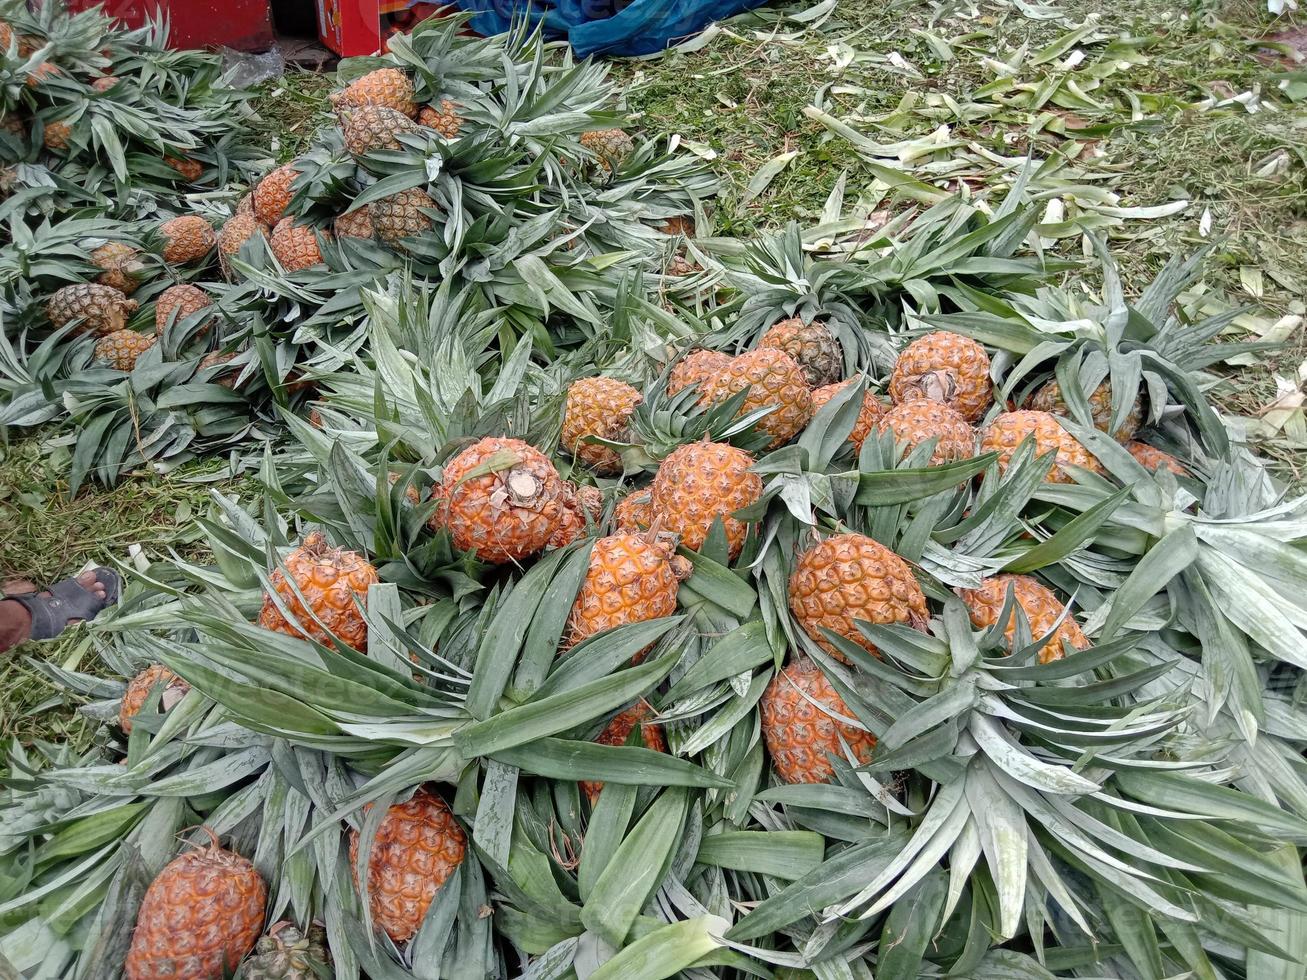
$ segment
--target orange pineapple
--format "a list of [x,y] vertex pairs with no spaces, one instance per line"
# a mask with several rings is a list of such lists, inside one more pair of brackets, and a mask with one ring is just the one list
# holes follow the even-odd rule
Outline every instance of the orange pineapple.
[[[1137,396],[1133,405],[1119,429],[1114,432],[1110,431],[1113,416],[1111,387],[1109,382],[1104,381],[1089,394],[1088,399],[1093,424],[1095,428],[1111,435],[1115,439],[1122,442],[1129,441],[1141,425],[1143,412],[1142,396]],[[1030,400],[1030,409],[1066,417],[1071,414],[1057,381],[1049,381],[1036,391]]]
[[306,636],[330,647],[332,634],[355,650],[366,650],[367,624],[359,607],[366,606],[368,587],[379,582],[377,571],[363,556],[349,550],[329,548],[323,533],[315,531],[306,537],[302,545],[285,557],[283,570],[279,567],[273,570],[270,577],[274,591],[299,624],[295,626],[284,616],[270,596],[265,594],[259,621],[260,627],[294,636]]
[[63,152],[68,149],[73,136],[72,126],[68,122],[60,120],[52,120],[44,124],[42,139],[45,148],[53,152]]
[[333,225],[334,234],[338,238],[356,238],[369,240],[375,238],[375,233],[368,210],[365,206],[358,210],[343,214],[335,218]]
[[392,109],[411,119],[418,115],[413,82],[397,68],[382,68],[364,74],[347,85],[344,89],[329,96],[329,101],[336,110],[373,105]]
[[139,714],[152,690],[159,690],[161,697],[161,707],[164,712],[171,710],[190,690],[189,684],[161,664],[154,664],[141,671],[129,682],[119,709],[119,724],[124,732],[130,734],[134,718]]
[[[212,305],[212,301],[201,288],[188,283],[171,286],[156,299],[155,316],[156,335],[162,337],[170,323],[180,323],[199,311]],[[210,329],[207,321],[196,332],[196,337],[203,337]]]
[[[1032,640],[1050,637],[1038,654],[1041,665],[1064,657],[1063,640],[1074,650],[1085,650],[1090,643],[1070,614],[1054,629],[1065,608],[1051,591],[1029,575],[1000,574],[984,580],[978,589],[959,589],[958,593],[968,608],[973,625],[983,630],[996,624],[1003,610],[1010,588],[1029,624]],[[1010,649],[1014,641],[1016,619],[1015,614],[1006,621],[1005,636]]]
[[603,493],[595,486],[580,486],[565,480],[563,484],[563,516],[546,547],[555,548],[564,547],[585,536],[589,527],[602,518],[604,506]]
[[1154,472],[1163,468],[1178,476],[1189,476],[1187,469],[1172,455],[1145,443],[1137,441],[1130,441],[1125,447],[1134,459],[1147,469]]
[[[661,726],[648,720],[655,714],[652,708],[644,699],[617,714],[594,740],[597,744],[611,746],[624,746],[638,723],[640,728],[640,738],[644,748],[665,753],[667,749]],[[604,785],[603,781],[590,781],[582,780],[579,785],[592,807],[596,804]]]
[[848,759],[841,738],[861,765],[870,761],[876,744],[875,736],[852,723],[854,719],[846,704],[822,672],[808,657],[797,657],[769,683],[760,702],[760,713],[763,736],[776,773],[786,783],[821,783],[830,780],[835,771],[829,756]]
[[165,155],[163,159],[164,163],[176,171],[190,183],[196,183],[202,178],[204,168],[202,163],[185,156],[180,157]]
[[609,447],[584,441],[589,436],[615,440],[622,439],[631,415],[643,399],[639,391],[627,383],[608,377],[580,378],[569,386],[566,397],[562,427],[561,444],[566,451],[601,475],[618,475],[624,470],[620,455]]
[[460,133],[464,121],[459,114],[460,105],[450,99],[441,99],[437,105],[425,105],[419,109],[417,120],[419,124],[434,130],[447,139],[455,139]]
[[150,885],[141,904],[124,970],[125,980],[162,980],[169,977],[190,980],[218,980],[231,974],[254,946],[263,931],[267,900],[267,886],[249,859],[221,848],[211,831],[212,845],[182,854],[168,863]]
[[972,339],[947,331],[937,331],[922,336],[907,346],[898,357],[889,382],[889,394],[896,404],[922,399],[943,403],[955,411],[966,421],[974,423],[982,418],[992,401],[992,386],[989,375],[990,359],[983,346]]
[[619,501],[614,510],[613,518],[614,532],[618,534],[631,534],[646,531],[653,525],[655,517],[653,509],[651,491],[647,489],[634,491]]
[[705,405],[720,402],[748,387],[748,393],[739,411],[742,415],[764,407],[774,407],[773,411],[758,423],[758,429],[773,437],[768,448],[777,448],[797,436],[810,420],[813,412],[812,394],[803,371],[791,356],[775,348],[761,348],[734,358],[707,381],[702,390],[700,403]]
[[[860,450],[866,438],[877,426],[877,422],[885,412],[885,408],[870,391],[864,393],[862,405],[849,438],[856,450]],[[854,379],[850,379],[816,388],[812,393],[814,414],[819,410],[837,394],[849,385],[854,383]]]
[[822,626],[879,656],[877,649],[856,626],[859,621],[878,624],[900,623],[924,630],[929,618],[925,597],[908,563],[887,547],[864,535],[848,533],[830,537],[799,555],[789,581],[789,608],[801,627],[824,651],[842,660],[847,660],[821,633]]
[[255,216],[265,225],[271,227],[283,218],[293,197],[292,184],[300,174],[291,165],[284,165],[273,170],[263,177],[255,187],[252,194],[252,206]]
[[666,219],[657,226],[659,231],[670,236],[682,236],[686,238],[693,238],[695,234],[695,223],[693,215],[678,215]]
[[930,465],[938,465],[971,457],[974,452],[975,434],[970,424],[958,413],[944,403],[925,399],[918,399],[897,404],[880,417],[877,424],[881,432],[892,431],[897,443],[906,444],[905,454],[931,438],[937,440],[929,462]]
[[1056,453],[1056,461],[1048,477],[1051,482],[1072,482],[1071,474],[1063,467],[1074,466],[1094,472],[1101,472],[1101,465],[1076,439],[1063,429],[1054,416],[1046,412],[1023,410],[1000,414],[996,417],[982,433],[980,452],[998,451],[1000,471],[1005,471],[1018,447],[1028,435],[1035,439],[1037,456],[1051,451]]
[[[464,858],[467,838],[445,801],[422,785],[409,801],[390,806],[372,841],[367,868],[367,895],[373,923],[396,943],[408,942],[417,932],[431,903]],[[356,884],[359,880],[359,833],[352,830],[350,837],[350,859]]]
[[753,460],[749,453],[728,445],[703,441],[682,446],[673,451],[660,465],[652,485],[652,510],[662,518],[664,529],[678,535],[685,547],[695,551],[703,545],[715,520],[721,517],[732,558],[739,557],[747,532],[746,525],[731,515],[756,503],[762,495],[763,486],[761,478],[750,470]]
[[800,317],[793,317],[776,323],[762,335],[757,347],[779,349],[790,355],[801,367],[810,387],[818,387],[833,383],[843,375],[843,354],[839,342],[826,324],[817,319],[805,324]]
[[165,242],[162,254],[165,261],[174,264],[191,264],[203,260],[216,243],[216,233],[208,220],[198,215],[183,215],[164,222],[158,230]]
[[675,395],[691,384],[699,384],[701,392],[709,378],[721,372],[733,359],[730,355],[719,351],[702,349],[694,351],[678,362],[670,371],[667,384],[668,395]]
[[267,236],[268,230],[252,213],[243,213],[239,212],[224,224],[217,237],[219,261],[225,276],[229,278],[233,275],[231,260],[238,256],[245,243],[256,237]]
[[140,273],[146,268],[140,260],[140,253],[133,247],[121,242],[108,242],[93,250],[90,255],[92,264],[102,270],[96,281],[120,291],[125,295],[129,295],[140,286]]
[[564,647],[569,648],[592,636],[623,625],[655,619],[675,614],[678,582],[689,575],[688,562],[674,555],[674,543],[652,531],[641,534],[618,534],[598,539],[591,550],[589,569],[568,618]]
[[319,234],[326,240],[331,236],[328,232],[297,223],[294,218],[287,217],[279,221],[272,231],[270,238],[270,249],[286,272],[293,272],[322,264],[323,259],[319,245]]
[[[234,352],[227,353],[213,352],[202,357],[196,369],[201,372],[229,362],[238,355]],[[238,373],[236,369],[230,369],[226,371],[216,371],[206,379],[208,383],[218,384],[229,389],[234,389]]]
[[124,329],[105,335],[96,341],[93,352],[94,359],[120,371],[128,372],[134,369],[137,359],[154,345],[156,339],[129,329]]

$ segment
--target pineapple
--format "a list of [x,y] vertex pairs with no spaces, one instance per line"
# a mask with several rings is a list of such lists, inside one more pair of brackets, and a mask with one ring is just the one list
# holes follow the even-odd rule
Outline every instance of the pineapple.
[[44,146],[48,151],[62,153],[68,150],[73,134],[72,126],[68,122],[60,120],[52,120],[44,124],[42,139]]
[[[1131,440],[1141,425],[1143,413],[1142,396],[1137,396],[1133,405],[1119,429],[1114,432],[1110,431],[1113,415],[1111,383],[1104,381],[1087,397],[1094,427],[1123,443]],[[1070,411],[1062,396],[1061,388],[1056,381],[1049,381],[1036,391],[1029,402],[1031,410],[1070,417]]]
[[217,243],[219,262],[225,276],[230,279],[233,275],[232,259],[238,256],[245,243],[256,237],[266,237],[268,230],[252,213],[238,213],[223,225],[217,236]]
[[447,139],[453,139],[460,135],[463,120],[458,111],[460,107],[457,103],[443,98],[437,105],[422,106],[418,114],[417,120],[420,125],[434,130]]
[[728,445],[703,441],[682,446],[672,452],[660,465],[652,485],[652,508],[656,516],[661,518],[665,529],[679,536],[685,547],[695,551],[703,545],[716,518],[722,519],[732,560],[741,553],[747,531],[746,525],[731,515],[756,503],[762,497],[762,479],[750,470],[753,460],[749,453]]
[[97,278],[97,282],[115,289],[126,295],[133,293],[140,285],[140,273],[146,268],[140,260],[140,253],[133,247],[121,242],[108,242],[93,250],[90,254],[91,263],[103,271]]
[[418,188],[412,188],[370,203],[367,207],[368,215],[377,237],[388,244],[395,245],[408,238],[416,237],[430,230],[433,225],[432,218],[425,212],[438,209],[437,204],[426,192]]
[[610,174],[615,172],[635,149],[634,141],[630,135],[618,128],[585,132],[580,136],[581,145],[591,151],[602,167]]
[[179,157],[164,155],[163,162],[177,172],[190,183],[196,183],[201,179],[204,169],[203,164],[186,156]]
[[741,415],[766,407],[774,407],[773,411],[758,422],[758,429],[773,437],[768,449],[776,448],[792,440],[810,421],[813,411],[812,395],[803,371],[790,355],[774,348],[763,348],[735,357],[718,372],[711,376],[702,389],[700,404],[707,405],[720,402],[747,388],[748,393],[740,409]]
[[349,550],[329,548],[323,533],[315,531],[307,536],[300,547],[291,552],[284,560],[284,570],[280,567],[273,570],[270,579],[273,590],[299,624],[294,626],[275,604],[271,596],[265,594],[259,621],[260,627],[294,636],[305,636],[329,646],[333,635],[355,650],[366,650],[367,625],[360,608],[366,606],[368,587],[379,582],[377,571],[363,556]]
[[410,119],[414,119],[418,113],[413,82],[397,68],[382,68],[367,73],[348,84],[344,89],[329,96],[329,101],[337,111],[372,105],[391,109]]
[[[170,324],[181,323],[194,314],[212,305],[211,299],[201,288],[188,283],[171,286],[157,298],[155,310],[155,327],[157,336],[162,337]],[[197,338],[208,334],[209,324],[207,320],[196,333]]]
[[[884,415],[885,409],[879,400],[870,392],[864,392],[863,402],[849,439],[856,450],[860,450],[867,436],[876,429],[878,420]],[[850,384],[854,383],[854,379],[849,379],[815,389],[812,394],[814,414]]]
[[603,493],[594,486],[581,486],[565,481],[563,485],[563,512],[561,520],[547,544],[548,548],[562,548],[585,536],[589,526],[602,518],[604,507]]
[[263,929],[268,888],[252,863],[243,856],[221,848],[211,831],[212,845],[184,853],[167,864],[150,885],[141,904],[124,971],[125,980],[160,980],[164,978],[186,978],[190,980],[218,980],[232,972],[255,945]]
[[252,189],[239,198],[234,213],[236,215],[248,215],[257,218],[254,209],[254,194]]
[[260,222],[269,227],[273,226],[283,218],[293,197],[292,185],[300,173],[288,164],[274,169],[261,179],[252,192],[252,205],[254,213]]
[[297,223],[295,218],[285,217],[273,228],[270,238],[270,249],[285,271],[294,272],[322,264],[323,259],[319,245],[319,233],[325,238],[331,237],[327,231],[317,231],[311,227]]
[[619,501],[614,510],[613,518],[614,534],[632,534],[647,531],[653,524],[655,517],[652,504],[652,493],[648,490],[633,492]]
[[154,345],[157,339],[130,329],[123,329],[103,336],[96,341],[93,351],[94,359],[120,371],[129,372],[134,369],[138,357]]
[[639,391],[627,383],[612,378],[595,377],[580,379],[572,383],[567,391],[562,424],[561,445],[575,458],[601,475],[619,475],[624,470],[621,458],[615,449],[583,440],[591,436],[617,441],[623,438],[632,414],[643,399]]
[[[366,875],[368,899],[374,925],[382,930],[396,943],[407,942],[415,935],[431,903],[464,858],[467,838],[444,800],[422,785],[408,802],[391,805],[379,826],[371,845]],[[359,881],[359,834],[351,831],[350,859],[355,881]]]
[[29,74],[26,80],[26,85],[30,88],[39,88],[47,81],[63,74],[62,70],[50,62],[42,62]]
[[[599,539],[591,550],[588,571],[568,618],[564,647],[569,648],[592,636],[623,625],[656,619],[675,614],[678,583],[689,575],[688,562],[674,554],[674,542],[652,531],[642,534],[617,534]],[[643,656],[643,651],[634,658],[638,662]]]
[[172,709],[190,690],[189,684],[170,670],[158,663],[141,670],[129,683],[119,708],[119,725],[125,733],[130,734],[134,719],[144,707],[152,692],[159,692],[161,699],[161,706],[164,713]]
[[929,618],[925,597],[907,561],[880,543],[861,534],[847,533],[829,537],[799,556],[788,583],[790,611],[809,637],[831,656],[847,660],[821,632],[823,627],[879,656],[877,649],[856,626],[859,621],[878,624],[900,623],[924,630]]
[[981,452],[998,451],[1000,471],[1005,471],[1018,447],[1027,436],[1034,436],[1038,456],[1051,451],[1056,453],[1056,461],[1048,477],[1051,482],[1070,483],[1073,479],[1065,467],[1074,466],[1097,473],[1101,471],[1101,465],[1078,441],[1062,428],[1053,415],[1045,412],[1022,410],[1002,414],[996,417],[983,432],[980,445]]
[[334,234],[336,238],[354,238],[370,240],[376,236],[367,208],[361,208],[354,211],[342,214],[335,218],[333,225]]
[[117,85],[120,80],[118,77],[110,75],[95,79],[91,84],[91,87],[95,92],[103,94],[109,92]]
[[[652,708],[644,699],[617,714],[594,740],[598,744],[610,746],[622,746],[627,745],[631,734],[638,724],[644,748],[665,753],[667,749],[661,726],[647,720],[655,714]],[[603,781],[591,781],[581,780],[580,787],[592,807],[596,804],[604,785]]]
[[564,517],[563,483],[550,459],[523,441],[507,438],[483,438],[457,455],[444,469],[442,486],[435,493],[440,502],[434,520],[450,532],[454,545],[461,550],[475,550],[481,560],[496,564],[524,559],[545,547]]
[[1132,457],[1149,471],[1156,471],[1163,468],[1178,476],[1189,476],[1188,470],[1173,456],[1161,450],[1142,442],[1136,441],[1130,441],[1125,447]]
[[762,733],[777,776],[785,783],[821,783],[829,781],[836,771],[829,757],[847,758],[842,742],[846,744],[861,765],[870,761],[876,745],[875,737],[857,725],[845,703],[820,669],[808,657],[796,657],[769,684],[760,701],[760,714]]
[[112,287],[97,283],[82,283],[62,287],[53,294],[47,303],[46,312],[54,328],[60,328],[75,320],[81,320],[79,332],[103,336],[125,329],[128,317],[138,309],[138,303]]
[[[1063,641],[1074,650],[1087,649],[1089,642],[1070,614],[1058,624],[1065,608],[1052,592],[1029,575],[1001,574],[984,580],[978,589],[959,589],[958,593],[968,608],[973,625],[980,629],[986,629],[996,624],[1001,616],[1010,590],[1029,624],[1032,640],[1050,637],[1039,652],[1039,663],[1044,664],[1064,657]],[[1008,618],[1005,628],[1005,636],[1010,649],[1014,641],[1016,619],[1015,615]]]
[[993,400],[989,357],[983,346],[974,340],[951,332],[935,331],[914,340],[899,355],[889,381],[889,393],[895,405],[922,399],[945,404],[968,422],[973,423],[981,419]]
[[800,317],[792,317],[775,324],[764,333],[758,344],[758,348],[774,348],[789,354],[801,367],[810,387],[818,387],[833,383],[843,376],[843,353],[838,340],[822,321],[816,319],[806,324]]
[[393,109],[379,105],[366,105],[346,110],[343,114],[342,130],[345,146],[352,155],[359,156],[379,149],[401,149],[401,144],[397,138],[399,134],[416,132],[419,128],[409,117]]
[[897,443],[906,445],[908,452],[929,439],[937,439],[928,465],[938,465],[971,457],[974,453],[975,435],[973,428],[961,415],[943,402],[924,399],[916,399],[895,405],[878,419],[877,424],[880,432],[891,431]]
[[693,274],[699,270],[699,266],[682,255],[673,255],[667,262],[663,271],[664,276],[679,278]]
[[172,264],[193,264],[203,260],[216,243],[216,233],[209,221],[198,215],[185,215],[170,219],[161,225],[159,231],[165,242],[162,255],[165,261]]
[[[200,361],[197,367],[198,373],[230,362],[238,355],[234,352],[227,353],[213,352],[204,356]],[[235,369],[222,372],[214,371],[207,381],[234,390],[237,374]]]
[[679,236],[692,239],[695,235],[695,223],[693,215],[678,215],[667,219],[657,226],[659,231],[670,236]]
[[733,359],[730,355],[719,351],[703,349],[694,351],[675,364],[668,377],[667,390],[668,395],[674,395],[692,384],[699,384],[701,392],[708,379],[722,371]]
[[306,934],[292,923],[283,921],[273,925],[257,944],[254,953],[242,966],[240,975],[243,980],[309,980],[329,976],[329,956],[325,930],[317,924],[311,925]]

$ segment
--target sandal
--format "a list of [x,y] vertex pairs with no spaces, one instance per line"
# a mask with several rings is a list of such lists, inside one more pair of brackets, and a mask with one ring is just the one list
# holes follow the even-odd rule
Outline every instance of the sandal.
[[43,640],[50,639],[60,634],[72,620],[90,621],[107,606],[117,602],[121,580],[116,572],[99,566],[94,571],[95,579],[106,588],[106,594],[103,600],[77,582],[75,577],[60,581],[47,590],[50,594],[5,595],[3,599],[19,602],[28,610],[32,620],[30,640]]

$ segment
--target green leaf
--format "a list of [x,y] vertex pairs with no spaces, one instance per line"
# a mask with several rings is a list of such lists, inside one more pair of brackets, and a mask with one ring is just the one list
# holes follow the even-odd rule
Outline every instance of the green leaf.
[[1077,550],[1104,525],[1118,506],[1130,496],[1131,490],[1126,487],[1078,515],[1047,539],[1030,548],[1003,566],[1003,571],[1024,574],[1061,561]]
[[697,863],[743,871],[749,871],[789,880],[799,879],[821,864],[824,856],[824,838],[819,834],[808,831],[728,831],[723,833],[704,837],[696,857]]
[[1116,771],[1115,782],[1120,789],[1139,800],[1156,806],[1203,815],[1219,820],[1228,820],[1249,824],[1271,837],[1285,837],[1301,844],[1307,843],[1307,822],[1298,816],[1243,792],[1211,784],[1179,773],[1123,770]]
[[635,785],[678,786],[725,789],[734,786],[731,781],[684,759],[650,749],[632,745],[616,746],[557,738],[541,738],[528,744],[494,752],[491,758],[534,774],[554,779],[601,781]]
[[766,640],[766,627],[762,620],[755,619],[736,628],[708,648],[703,655],[664,695],[661,704],[672,704],[678,699],[754,668],[773,659],[773,653]]
[[689,580],[682,586],[726,610],[738,619],[743,619],[749,616],[757,602],[757,594],[745,581],[726,567],[697,552],[681,549],[679,553],[690,560],[694,567],[694,571]]
[[717,916],[708,915],[663,926],[633,942],[589,975],[589,980],[662,980],[676,976],[718,948],[722,944],[714,937],[723,935],[730,923]]
[[1184,524],[1169,533],[1150,549],[1138,562],[1129,576],[1114,594],[1110,611],[1099,635],[1100,639],[1108,640],[1155,595],[1175,577],[1191,565],[1198,558],[1198,543],[1192,525]]
[[886,506],[906,503],[956,489],[968,480],[982,472],[999,457],[993,452],[943,465],[912,469],[886,470],[857,473],[858,488],[853,502],[862,506]]
[[923,956],[936,931],[947,888],[946,877],[942,869],[934,868],[905,896],[894,904],[881,932],[876,965],[877,980],[916,980],[920,975]]

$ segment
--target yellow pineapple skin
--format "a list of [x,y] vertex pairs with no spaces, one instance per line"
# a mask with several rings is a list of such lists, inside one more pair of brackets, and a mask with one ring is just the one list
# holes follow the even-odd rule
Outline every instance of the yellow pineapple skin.
[[351,154],[358,156],[378,150],[402,148],[397,135],[417,131],[417,126],[409,117],[394,109],[381,105],[369,104],[345,110],[342,131],[345,145]]
[[1049,482],[1069,483],[1073,480],[1066,466],[1076,466],[1095,473],[1102,473],[1101,464],[1078,441],[1062,428],[1053,415],[1045,412],[1026,410],[1020,410],[999,415],[986,428],[981,436],[980,453],[999,452],[999,471],[1006,471],[1014,453],[1027,436],[1033,436],[1036,443],[1036,455],[1055,451],[1056,461],[1048,477]]
[[806,323],[799,317],[792,317],[775,324],[764,333],[758,343],[758,348],[774,348],[789,354],[800,366],[810,387],[819,387],[834,383],[842,376],[844,366],[842,348],[834,335],[823,321],[816,320]]
[[185,157],[164,156],[163,161],[182,176],[185,180],[191,183],[198,183],[203,175],[204,165],[198,161]]
[[633,138],[621,129],[613,128],[586,132],[581,135],[580,140],[581,145],[592,152],[602,168],[611,174],[616,171],[630,154],[634,152],[635,146]]
[[120,371],[129,372],[133,370],[139,356],[152,347],[157,339],[129,329],[124,329],[106,335],[98,339],[94,346],[93,355],[95,359]]
[[393,246],[399,245],[404,239],[416,237],[430,231],[433,226],[432,218],[425,212],[438,209],[436,202],[424,191],[419,188],[412,188],[371,203],[367,206],[369,218],[377,238]]
[[[1088,400],[1094,427],[1123,443],[1131,440],[1141,425],[1143,413],[1142,396],[1137,396],[1121,427],[1115,431],[1111,431],[1112,415],[1112,393],[1109,381],[1104,381],[1089,394]],[[1058,381],[1048,382],[1038,389],[1030,400],[1030,409],[1070,418],[1070,410],[1064,399]]]
[[93,264],[102,270],[96,281],[101,284],[109,286],[128,296],[140,286],[140,275],[145,266],[140,260],[140,254],[136,248],[121,242],[108,242],[93,250],[90,257]]
[[872,538],[854,532],[830,537],[800,554],[789,579],[789,607],[797,622],[813,641],[829,654],[847,663],[847,659],[820,632],[823,627],[879,656],[877,648],[857,627],[858,620],[882,625],[900,623],[922,631],[930,619],[926,599],[907,561]]
[[[864,392],[862,404],[849,439],[856,450],[860,450],[867,437],[877,428],[878,421],[885,413],[885,407],[870,391]],[[825,385],[814,390],[812,394],[814,414],[849,385],[855,383],[855,379],[850,379],[831,384]]]
[[[327,646],[332,646],[332,635],[356,650],[365,651],[367,642],[367,625],[359,606],[366,607],[368,588],[380,581],[377,571],[363,556],[348,550],[330,548],[321,532],[313,532],[283,561],[285,572],[280,567],[271,571],[270,580],[274,591],[298,622],[297,627],[283,615],[269,595],[265,595],[259,619],[260,627],[293,636],[305,636]],[[291,586],[291,581],[303,597],[303,602]]]
[[416,117],[418,109],[415,99],[415,92],[413,82],[399,69],[386,67],[369,72],[351,82],[342,90],[329,96],[329,100],[336,110],[372,105],[384,107],[397,111],[411,120]]
[[[564,645],[569,648],[590,637],[623,625],[655,619],[674,614],[677,604],[678,572],[672,543],[652,533],[642,534],[619,534],[600,538],[592,547],[588,571],[568,618]],[[642,658],[643,652],[635,657],[636,661]]]
[[464,120],[459,113],[460,106],[452,100],[442,98],[437,105],[423,105],[418,112],[417,122],[421,125],[434,130],[447,140],[459,137]]
[[1190,475],[1188,470],[1172,455],[1145,443],[1138,441],[1130,441],[1125,447],[1134,459],[1150,471],[1154,472],[1160,469],[1165,469],[1178,476],[1186,476]]
[[[1039,661],[1042,665],[1064,657],[1063,640],[1074,650],[1087,649],[1089,642],[1077,623],[1069,616],[1054,628],[1065,607],[1052,592],[1029,575],[1002,574],[984,580],[978,589],[959,589],[958,593],[968,608],[972,624],[981,630],[996,625],[1002,613],[1010,588],[1029,624],[1033,641],[1048,635],[1048,641],[1040,650]],[[1015,616],[1009,618],[1005,628],[1005,636],[1010,649],[1015,637]]]
[[[652,707],[643,700],[617,714],[594,740],[597,744],[611,746],[624,746],[638,723],[643,747],[655,751],[666,753],[667,747],[661,726],[649,721],[655,715]],[[579,785],[592,807],[596,804],[604,785],[603,781],[590,781],[582,780]]]
[[266,237],[270,230],[250,212],[237,213],[223,225],[217,237],[219,262],[225,276],[230,279],[235,274],[230,261],[237,257],[245,243],[257,237]]
[[699,384],[701,392],[709,379],[720,372],[733,360],[732,356],[720,351],[702,349],[691,352],[676,364],[669,373],[667,385],[667,393],[673,396],[693,384]]
[[747,525],[730,515],[755,503],[762,497],[763,485],[761,478],[750,470],[754,460],[749,453],[726,444],[698,442],[676,448],[660,465],[652,485],[651,493],[653,518],[662,520],[662,528],[679,536],[683,545],[692,550],[701,549],[717,517],[722,520],[732,560],[740,555],[747,533]]
[[971,425],[958,413],[944,403],[925,399],[917,399],[893,406],[878,419],[877,424],[880,432],[893,431],[896,442],[907,444],[907,452],[931,438],[937,439],[929,464],[938,465],[972,457],[975,445],[975,433]]
[[842,698],[817,666],[807,657],[797,657],[776,675],[766,689],[760,703],[761,725],[765,743],[777,776],[784,782],[791,784],[828,782],[835,773],[830,757],[847,758],[840,738],[847,744],[860,764],[870,762],[877,741],[872,734],[841,719],[854,717]]
[[297,223],[294,218],[287,217],[282,219],[273,229],[270,238],[270,248],[283,268],[291,273],[323,264],[323,258],[319,244],[319,236],[325,239],[330,239],[330,232]]
[[190,691],[190,685],[167,668],[159,664],[154,664],[139,672],[129,683],[120,706],[119,715],[119,725],[125,733],[130,734],[134,718],[140,713],[152,689],[161,688],[162,707],[166,712]]
[[561,437],[562,448],[600,475],[618,475],[624,470],[620,455],[613,448],[585,441],[588,436],[620,441],[627,428],[631,415],[643,400],[641,393],[631,385],[613,378],[595,377],[578,379],[569,386],[566,396]]
[[[416,934],[432,902],[465,857],[466,837],[446,802],[425,786],[421,786],[409,801],[390,806],[379,826],[371,846],[366,874],[368,900],[374,925],[397,943],[407,942]],[[358,831],[351,831],[350,859],[356,883],[360,881]]]
[[216,245],[216,233],[208,220],[198,215],[183,215],[164,222],[158,229],[165,242],[162,254],[165,261],[171,264],[187,265],[201,262]]
[[[197,367],[198,372],[229,362],[238,355],[234,352],[227,353],[213,352],[204,356],[200,361]],[[226,372],[217,372],[208,379],[208,383],[216,384],[234,390],[236,379],[238,373],[234,368]]]
[[291,165],[284,165],[271,171],[256,184],[252,193],[251,201],[254,214],[263,225],[270,227],[274,226],[284,217],[293,197],[293,183],[300,174]]
[[970,424],[981,419],[993,401],[992,383],[989,376],[990,358],[982,345],[974,340],[948,331],[935,331],[914,340],[900,354],[891,375],[888,388],[892,401],[896,404],[925,399],[945,404]]
[[619,501],[614,510],[613,517],[614,534],[632,534],[649,530],[653,524],[655,515],[653,507],[651,490],[646,489],[634,491]]
[[774,407],[773,411],[758,423],[758,429],[773,437],[768,449],[777,448],[795,438],[810,421],[813,413],[812,394],[803,371],[795,360],[783,351],[772,348],[760,348],[734,358],[718,372],[711,376],[703,388],[700,403],[706,405],[718,403],[747,388],[748,393],[740,409],[741,416],[764,407]]
[[562,548],[586,536],[588,529],[602,518],[604,507],[603,493],[595,486],[580,486],[564,480],[562,500],[563,506],[562,518],[547,544],[548,548]]
[[[156,299],[155,314],[155,327],[157,336],[162,338],[170,323],[177,324],[199,311],[212,305],[212,301],[202,289],[189,283],[183,283],[168,288]],[[207,323],[197,331],[197,337],[203,337],[208,333],[209,327]]]
[[366,207],[337,216],[333,223],[333,230],[336,238],[353,238],[371,240],[376,236],[369,213]]

